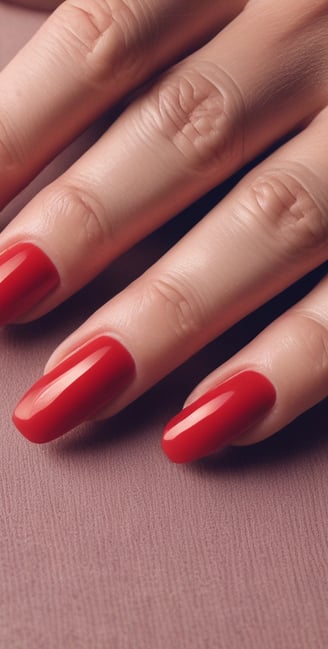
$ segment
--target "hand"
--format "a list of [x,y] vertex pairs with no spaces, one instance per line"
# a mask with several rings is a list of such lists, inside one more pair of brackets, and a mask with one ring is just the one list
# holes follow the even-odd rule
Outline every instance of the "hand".
[[[66,0],[0,76],[0,160],[2,171],[0,198],[2,206],[62,148],[103,111],[152,78],[103,137],[66,172],[36,196],[0,235],[0,298],[2,322],[25,321],[41,316],[84,285],[122,252],[283,137],[297,133],[248,173],[226,198],[147,272],[93,315],[54,352],[46,367],[47,374],[25,395],[15,410],[14,421],[25,436],[35,442],[48,442],[88,418],[113,415],[224,330],[327,259],[328,207],[327,173],[328,89],[328,0],[224,1],[200,0]],[[165,429],[163,447],[170,458],[179,463],[205,455],[228,443],[250,443],[266,438],[327,395],[328,355],[328,282],[326,278],[308,295],[196,388],[184,409]]]

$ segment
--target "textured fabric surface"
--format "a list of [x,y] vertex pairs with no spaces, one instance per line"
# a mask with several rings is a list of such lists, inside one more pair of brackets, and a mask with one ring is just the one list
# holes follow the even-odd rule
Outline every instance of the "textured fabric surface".
[[[18,398],[39,375],[52,348],[100,304],[127,283],[168,246],[182,231],[185,223],[181,219],[141,244],[66,304],[35,324],[3,329],[0,333],[1,374],[0,531],[0,649],[324,649],[328,648],[327,488],[327,404],[320,405],[273,439],[252,448],[226,451],[220,457],[187,466],[172,466],[161,453],[159,442],[163,425],[180,406],[189,390],[214,366],[231,355],[292,299],[316,280],[314,276],[234,328],[110,422],[84,426],[61,440],[43,447],[34,446],[19,436],[11,423],[11,412]],[[1,68],[41,22],[42,15],[0,4],[0,62]],[[66,165],[97,136],[102,126],[97,125],[82,137],[1,214],[2,225],[11,218],[34,191]],[[189,212],[189,220],[208,207],[206,202]]]

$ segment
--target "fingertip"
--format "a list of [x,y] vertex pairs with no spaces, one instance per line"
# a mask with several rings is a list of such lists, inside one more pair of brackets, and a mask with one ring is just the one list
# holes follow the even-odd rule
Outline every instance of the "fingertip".
[[136,372],[135,362],[127,349],[117,340],[109,336],[104,335],[93,339],[78,349],[35,383],[19,402],[14,412],[13,419],[14,423],[20,432],[28,439],[36,443],[43,443],[51,441],[63,435],[83,422],[92,419],[95,413],[127,388],[134,379]]
[[269,412],[276,402],[276,391],[272,383],[262,374],[251,370],[238,373],[204,394],[187,406],[167,424],[163,434],[162,447],[165,453],[172,461],[177,463],[193,461],[211,454],[230,444]]
[[30,242],[20,241],[6,249],[0,254],[0,326],[11,323],[31,310],[43,300],[59,286],[60,282],[59,274],[54,264],[41,248]]

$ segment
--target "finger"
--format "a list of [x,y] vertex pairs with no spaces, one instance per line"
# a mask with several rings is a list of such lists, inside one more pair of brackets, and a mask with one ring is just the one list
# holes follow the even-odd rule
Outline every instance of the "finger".
[[105,2],[98,0],[66,0],[50,17],[31,40],[2,72],[0,78],[0,163],[3,179],[0,186],[0,204],[4,204],[52,157],[95,118],[120,98],[189,48],[195,46],[239,11],[243,3],[239,0],[234,0],[228,10],[223,2],[181,0],[178,4],[172,0],[149,0],[146,4],[135,0],[112,0]]
[[165,429],[162,444],[164,451],[173,462],[191,461],[210,454],[229,444],[249,444],[260,441],[276,433],[301,414],[328,396],[328,277],[326,277],[309,295],[278,319],[240,352],[203,381],[189,397],[183,410],[169,422]]
[[[103,138],[61,178],[35,198],[2,235],[2,250],[16,241],[33,241],[48,253],[55,263],[62,280],[56,291],[35,310],[30,312],[28,318],[36,317],[66,298],[97,274],[115,257],[214,185],[228,176],[272,141],[318,110],[325,85],[316,83],[320,77],[319,62],[300,55],[300,43],[296,37],[291,46],[285,44],[292,20],[281,21],[286,33],[278,38],[267,17],[261,15],[261,31],[257,12],[245,11],[214,40],[170,72],[153,88],[128,109]],[[279,59],[273,55],[281,47],[285,48],[285,56]],[[312,71],[315,66],[319,68],[314,90]],[[77,233],[72,247],[67,231]],[[289,83],[286,88],[286,57],[289,62],[287,69]],[[235,54],[235,42],[239,43],[238,58]],[[255,31],[260,33],[258,39],[251,38]]]
[[60,4],[60,0],[6,0],[7,3],[12,4],[18,5],[26,7],[33,9],[40,10],[50,11],[56,8]]
[[[308,128],[247,176],[231,194],[170,251],[142,276],[102,308],[57,349],[47,365],[47,373],[22,401],[16,412],[16,423],[23,433],[35,441],[46,441],[65,432],[72,422],[79,423],[80,403],[87,404],[85,392],[90,389],[92,409],[89,402],[89,416],[83,406],[81,418],[93,417],[98,408],[104,408],[100,416],[107,416],[118,411],[228,327],[324,260],[327,254],[328,212],[328,194],[326,180],[328,165],[324,135],[327,127],[327,116],[323,114]],[[104,346],[103,336],[116,339],[128,350],[135,363],[135,372],[130,371],[129,379],[121,393],[112,395],[112,387],[104,394],[99,387],[107,376],[113,381],[109,359],[111,342]],[[99,354],[106,359],[96,369]],[[118,375],[125,374],[126,368],[120,366]]]

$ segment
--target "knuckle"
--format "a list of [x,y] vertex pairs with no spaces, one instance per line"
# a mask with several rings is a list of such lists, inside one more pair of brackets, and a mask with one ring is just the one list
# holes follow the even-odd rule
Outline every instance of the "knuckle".
[[199,333],[204,325],[204,310],[194,291],[187,287],[187,283],[173,275],[156,278],[150,284],[149,289],[152,303],[156,304],[159,311],[163,316],[168,327],[174,333],[175,337],[184,339]]
[[110,220],[99,200],[90,192],[77,186],[69,185],[62,185],[53,190],[52,195],[46,194],[43,206],[43,213],[51,219],[55,221],[55,227],[65,232],[67,238],[67,232],[71,232],[74,237],[74,244],[80,255],[85,250],[89,256],[92,250],[100,251],[102,247],[106,244],[111,236]]
[[0,122],[0,161],[2,174],[13,175],[24,165],[26,156],[25,156],[22,142],[19,136],[13,134],[13,129],[10,128],[9,123],[7,125],[2,119]]
[[298,330],[299,334],[299,340],[301,348],[301,353],[305,359],[304,364],[312,369],[317,375],[328,378],[328,326],[322,321],[320,317],[299,307],[294,307],[294,316],[298,321],[298,327],[293,326],[293,331]]
[[242,204],[244,211],[250,216],[251,220],[255,219],[266,232],[274,241],[278,241],[280,250],[290,255],[300,255],[307,251],[316,250],[326,246],[328,234],[328,220],[326,211],[312,195],[303,181],[298,178],[298,174],[293,172],[279,170],[266,173],[251,183]]
[[243,141],[240,94],[231,80],[217,70],[217,66],[197,70],[195,67],[181,72],[178,65],[175,71],[166,75],[163,79],[150,93],[147,101],[140,108],[140,122],[148,137],[155,133],[171,143],[175,149],[194,170],[205,169],[241,156]]
[[68,50],[71,55],[91,73],[93,82],[102,82],[107,79],[109,70],[112,77],[118,74],[122,75],[127,68],[131,72],[136,73],[137,67],[142,65],[141,49],[143,45],[143,23],[147,23],[144,13],[140,11],[134,11],[127,0],[66,0],[53,15],[53,20],[57,22],[61,32],[63,32],[61,40],[64,49]]

